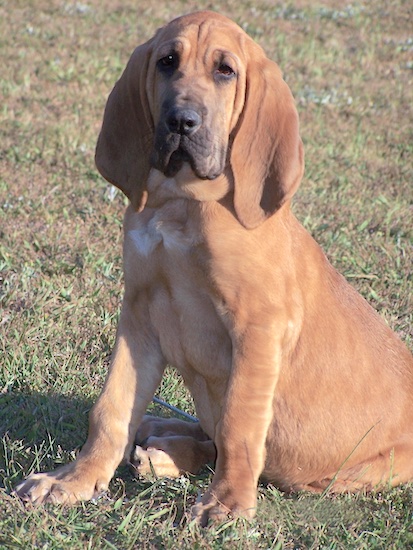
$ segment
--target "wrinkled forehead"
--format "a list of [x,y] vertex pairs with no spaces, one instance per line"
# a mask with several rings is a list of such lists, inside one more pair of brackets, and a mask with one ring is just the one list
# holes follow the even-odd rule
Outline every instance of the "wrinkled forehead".
[[165,56],[172,52],[189,54],[194,58],[201,58],[212,51],[218,51],[233,54],[241,59],[244,59],[245,45],[246,41],[252,41],[240,27],[228,19],[214,16],[206,16],[202,18],[196,17],[186,16],[173,21],[165,27],[159,30],[155,38],[154,53],[159,57]]

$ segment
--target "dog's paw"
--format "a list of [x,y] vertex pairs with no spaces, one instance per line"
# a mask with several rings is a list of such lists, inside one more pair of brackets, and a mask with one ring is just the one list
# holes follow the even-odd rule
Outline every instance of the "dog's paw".
[[52,472],[33,474],[16,486],[15,493],[22,501],[35,505],[39,505],[44,503],[61,504],[74,504],[80,501],[92,499],[108,489],[109,479],[101,477],[91,469],[86,469],[78,468],[76,461],[59,468]]
[[158,477],[169,477],[174,478],[180,476],[180,470],[175,464],[173,460],[165,451],[151,447],[144,449],[140,446],[136,445],[132,453],[130,461],[134,474],[146,476],[152,474]]
[[207,526],[208,522],[222,523],[230,519],[237,518],[251,519],[255,516],[256,510],[256,499],[255,492],[251,494],[246,498],[246,494],[238,494],[236,488],[224,490],[214,489],[210,488],[200,501],[195,504],[192,508],[192,517],[203,527]]

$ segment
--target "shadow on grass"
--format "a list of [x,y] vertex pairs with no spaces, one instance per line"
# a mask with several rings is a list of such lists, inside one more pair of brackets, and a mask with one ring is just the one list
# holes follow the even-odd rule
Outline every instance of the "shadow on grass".
[[48,470],[55,468],[59,464],[69,462],[73,457],[73,452],[81,447],[86,439],[88,414],[93,402],[76,396],[64,396],[56,394],[46,394],[34,393],[29,395],[20,393],[9,393],[0,396],[0,484],[9,492],[17,481],[33,471]]
[[64,449],[70,450],[83,443],[86,435],[88,413],[93,403],[92,400],[55,394],[44,394],[36,393],[28,395],[19,393],[11,393],[0,396],[0,432],[2,436],[7,434],[8,438],[12,440],[21,440],[26,445],[35,445],[51,437]]

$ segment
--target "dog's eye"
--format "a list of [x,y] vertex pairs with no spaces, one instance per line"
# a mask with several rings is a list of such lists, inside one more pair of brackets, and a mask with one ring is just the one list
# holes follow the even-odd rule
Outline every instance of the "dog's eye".
[[158,67],[162,70],[166,71],[170,71],[176,68],[178,64],[179,60],[177,54],[173,53],[171,53],[166,56],[161,58],[158,62]]
[[219,64],[216,69],[216,74],[227,78],[231,77],[235,75],[235,71],[228,65],[224,63]]

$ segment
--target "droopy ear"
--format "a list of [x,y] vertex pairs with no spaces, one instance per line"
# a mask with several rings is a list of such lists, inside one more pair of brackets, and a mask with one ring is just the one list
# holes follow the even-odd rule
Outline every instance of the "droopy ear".
[[290,89],[282,78],[281,70],[262,53],[261,59],[252,59],[247,66],[245,104],[236,129],[230,159],[234,177],[234,207],[239,220],[248,230],[256,227],[268,218],[285,202],[292,197],[299,185],[304,171],[304,159],[303,148],[299,132],[298,115]]
[[146,85],[149,57],[150,41],[135,49],[122,75],[110,94],[106,106],[101,130],[96,147],[95,162],[99,171],[104,178],[122,190],[128,197],[136,209],[140,209],[144,204],[146,197],[145,185],[150,168],[149,161],[153,137],[153,124],[147,98]]

